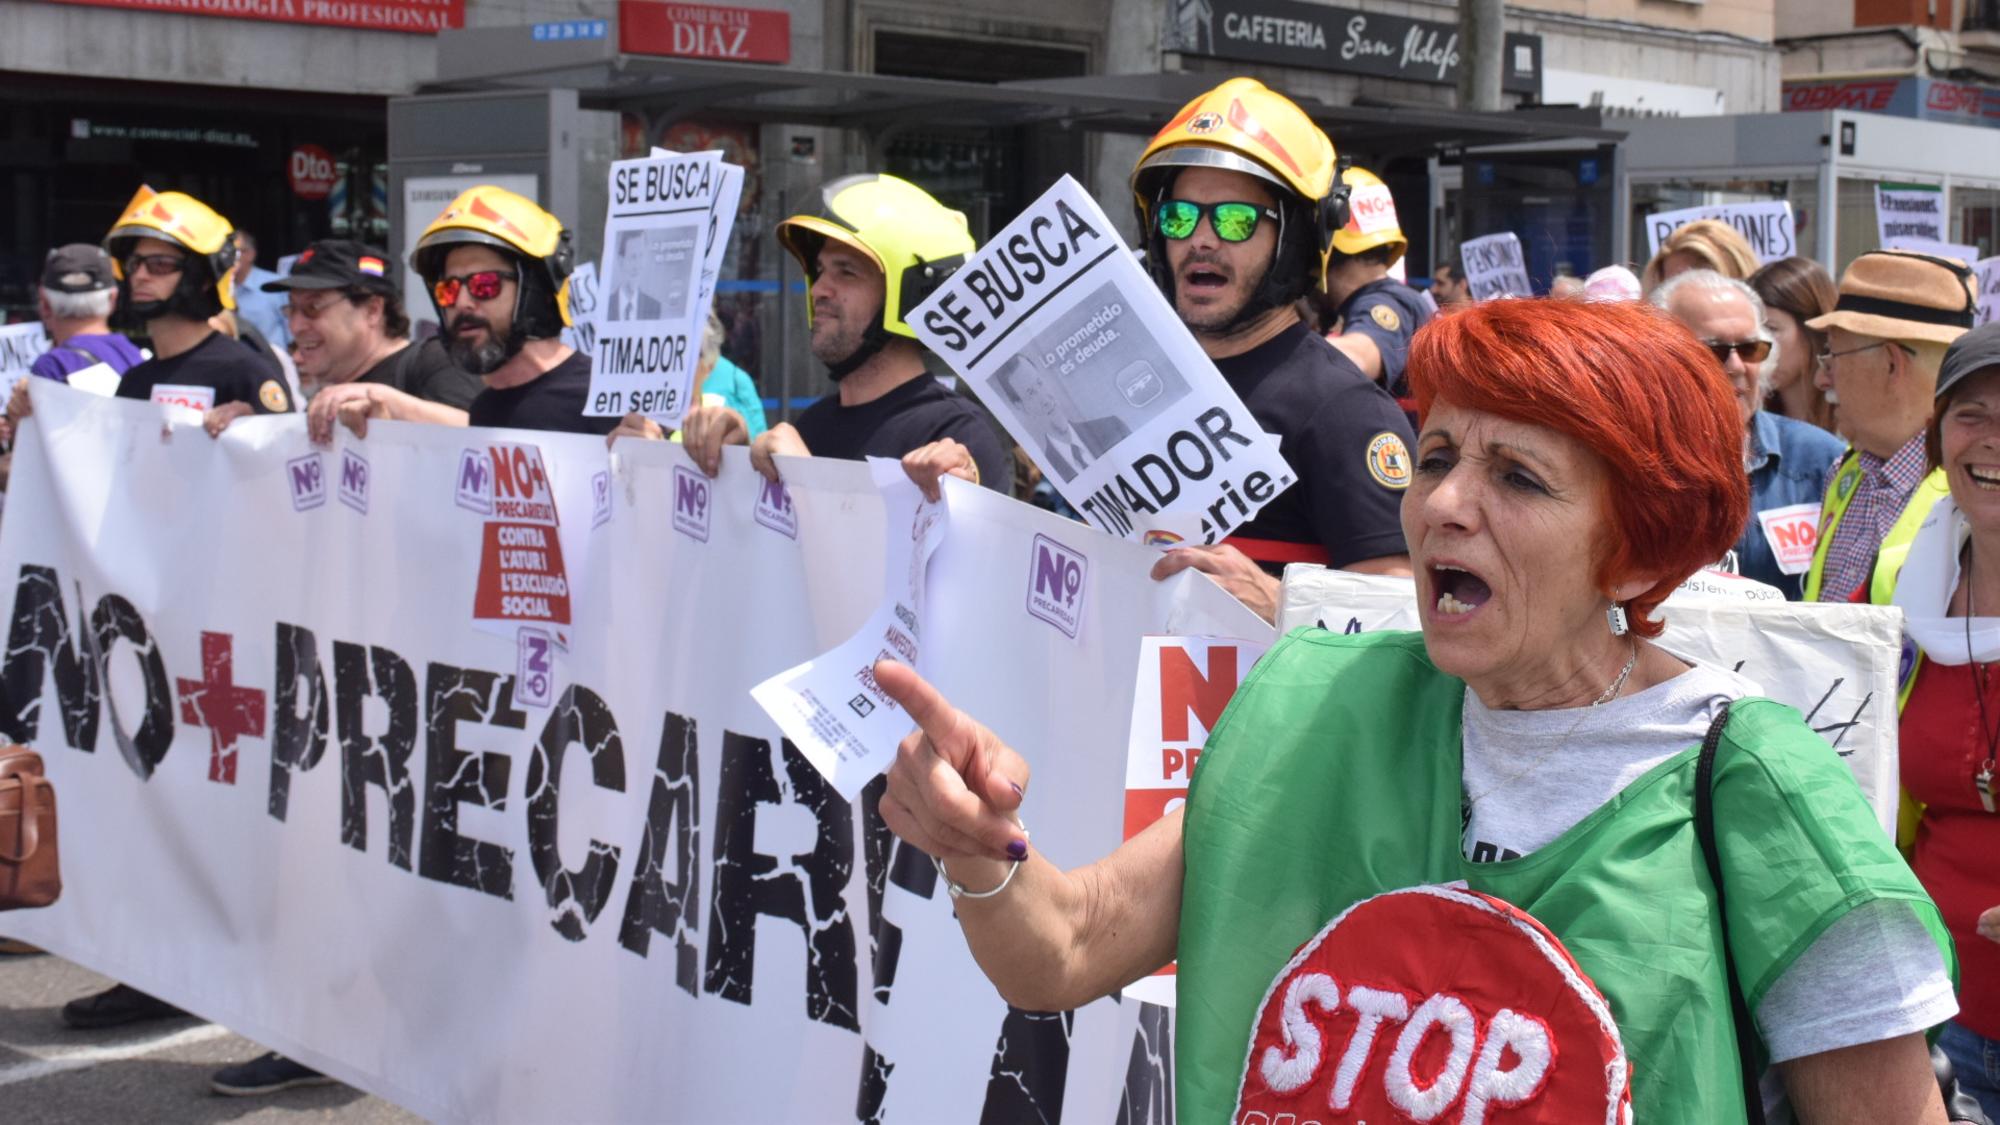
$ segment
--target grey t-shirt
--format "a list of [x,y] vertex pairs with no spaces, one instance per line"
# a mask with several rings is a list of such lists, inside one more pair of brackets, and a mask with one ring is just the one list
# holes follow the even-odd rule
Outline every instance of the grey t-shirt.
[[[1490,710],[1468,688],[1464,701],[1462,778],[1469,808],[1463,841],[1464,855],[1478,863],[1514,858],[1544,847],[1657,765],[1701,742],[1723,702],[1763,694],[1755,684],[1734,673],[1697,664],[1668,681],[1595,707],[1534,711]],[[1773,1063],[1925,1030],[1957,1014],[1957,1004],[1941,956],[1917,915],[1903,902],[1877,900],[1852,910],[1824,932],[1769,989],[1754,1014]],[[1765,1098],[1774,1123],[1790,1120],[1778,1076],[1765,1074]]]

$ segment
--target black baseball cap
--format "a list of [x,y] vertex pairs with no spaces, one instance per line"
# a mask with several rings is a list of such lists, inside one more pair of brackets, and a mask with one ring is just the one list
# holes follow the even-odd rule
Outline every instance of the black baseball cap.
[[1942,361],[1935,395],[1940,398],[1955,385],[1974,374],[1989,368],[2000,367],[2000,321],[1994,321],[1969,330],[1950,343]]
[[117,284],[111,259],[103,248],[94,244],[78,243],[65,245],[50,251],[46,259],[41,281],[41,287],[57,293],[74,294],[97,292],[116,288]]
[[356,241],[341,239],[323,239],[310,244],[294,262],[288,275],[260,286],[263,291],[355,289],[391,295],[399,293],[390,256],[379,248]]

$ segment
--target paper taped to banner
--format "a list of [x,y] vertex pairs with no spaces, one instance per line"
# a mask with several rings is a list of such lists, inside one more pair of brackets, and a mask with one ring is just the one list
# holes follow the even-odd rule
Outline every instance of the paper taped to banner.
[[1794,212],[1787,199],[1749,202],[1713,204],[1655,213],[1644,217],[1650,255],[1657,255],[1664,240],[1681,226],[1697,220],[1712,219],[1727,223],[1746,239],[1761,264],[1798,254]]
[[1505,297],[1531,297],[1533,293],[1518,236],[1512,232],[1504,232],[1466,241],[1461,246],[1461,259],[1470,293],[1474,301]]
[[998,234],[906,318],[920,340],[950,364],[1045,471],[1060,495],[1105,532],[1159,546],[1218,542],[1295,481],[1274,440],[1257,424],[1091,197],[1067,175]]
[[52,348],[52,343],[39,321],[0,326],[0,395],[10,393],[14,383],[27,374],[34,361]]
[[[673,444],[537,433],[571,589],[572,649],[552,665],[551,706],[527,709],[517,648],[469,620],[484,544],[482,518],[455,505],[462,455],[521,435],[385,422],[316,450],[297,414],[209,436],[177,421],[162,438],[161,408],[35,381],[35,412],[17,447],[0,546],[8,647],[0,664],[0,731],[39,750],[63,799],[65,895],[50,909],[9,914],[8,931],[439,1122],[880,1120],[885,1121],[1155,1120],[1170,1097],[1170,1012],[1106,999],[1063,1015],[1010,1011],[973,961],[928,857],[898,843],[881,820],[881,781],[843,801],[751,699],[749,688],[851,636],[881,601],[888,514],[865,465],[817,459],[786,463],[782,502],[735,449],[706,493],[681,487],[689,459]],[[1150,581],[1154,553],[958,481],[945,482],[953,528],[932,557],[925,644],[933,684],[1022,753],[1034,771],[1033,846],[1060,867],[1080,866],[1115,849],[1139,637],[1150,633],[1263,636],[1264,625],[1202,576]],[[1038,536],[1070,552],[1093,576],[1067,630],[1028,609]],[[362,454],[374,476],[365,513],[337,498],[345,454]],[[613,501],[590,520],[602,481]]]
[[[1774,589],[1733,576],[1703,575],[1668,598],[1660,612],[1666,627],[1657,644],[1682,658],[1741,673],[1772,699],[1797,709],[1847,763],[1887,834],[1894,835],[1899,800],[1897,676],[1901,654],[1902,611],[1892,607],[1761,600],[1757,593]],[[1286,567],[1278,625],[1281,633],[1297,627],[1319,627],[1347,633],[1420,628],[1413,580],[1356,574],[1303,564]]]

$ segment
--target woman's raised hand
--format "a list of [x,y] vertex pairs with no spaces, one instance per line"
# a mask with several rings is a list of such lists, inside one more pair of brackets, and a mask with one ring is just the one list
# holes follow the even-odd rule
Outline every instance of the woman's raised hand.
[[873,666],[877,683],[906,710],[919,729],[901,742],[897,758],[890,770],[881,809],[886,824],[904,840],[937,859],[972,858],[1015,862],[1027,857],[1027,834],[1016,815],[1029,779],[1028,764],[991,731],[956,708],[909,667],[886,659]]

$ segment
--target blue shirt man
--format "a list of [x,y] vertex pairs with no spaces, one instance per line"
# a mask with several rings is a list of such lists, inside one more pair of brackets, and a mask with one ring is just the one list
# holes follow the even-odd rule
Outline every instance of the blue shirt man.
[[[1736,546],[1740,574],[1779,588],[1790,601],[1802,600],[1803,577],[1811,556],[1813,539],[1797,535],[1800,528],[1817,528],[1826,474],[1845,452],[1845,443],[1834,435],[1806,422],[1759,410],[1751,420],[1746,458],[1751,490],[1750,520]],[[1786,555],[1791,565],[1781,565],[1780,551]],[[1798,565],[1801,552],[1807,565]]]
[[290,349],[292,339],[283,309],[286,299],[284,292],[266,292],[263,287],[268,283],[281,281],[280,275],[256,267],[257,247],[255,239],[248,232],[238,231],[236,235],[239,250],[234,291],[238,317],[250,323],[268,342],[281,351]]

